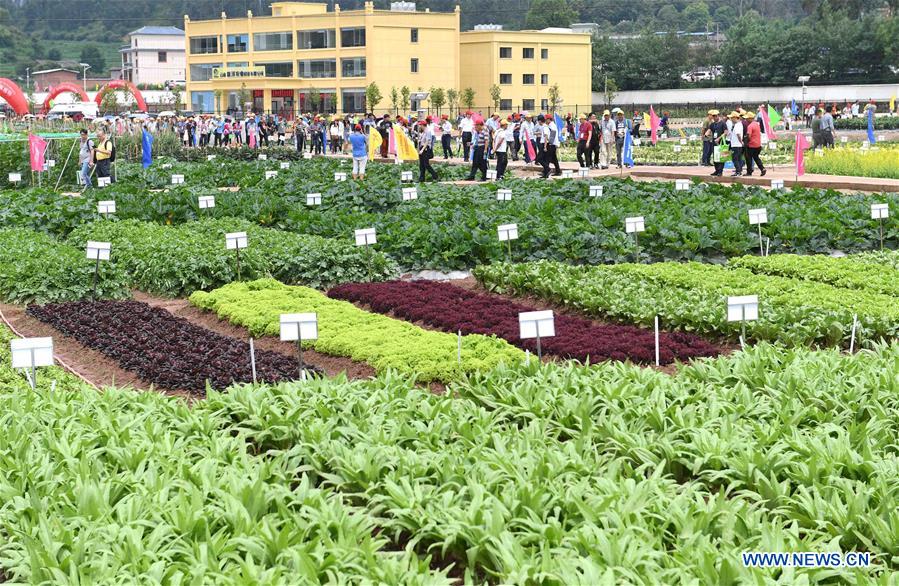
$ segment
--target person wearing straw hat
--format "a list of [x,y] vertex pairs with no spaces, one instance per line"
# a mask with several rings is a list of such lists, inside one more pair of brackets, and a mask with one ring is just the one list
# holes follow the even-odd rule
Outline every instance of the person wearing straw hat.
[[625,137],[629,131],[623,110],[616,107],[612,111],[616,116],[614,121],[615,129],[615,144],[616,150],[617,168],[621,169],[622,165],[622,153],[624,145]]
[[611,112],[608,110],[604,110],[602,119],[599,123],[598,139],[599,139],[597,158],[597,167],[603,169],[608,169],[611,162],[611,155],[616,133],[615,122],[611,118]]
[[496,164],[497,180],[501,180],[503,177],[508,164],[508,154],[511,132],[508,128],[508,122],[505,118],[498,122],[499,128],[494,134],[493,141],[493,150],[496,160]]
[[732,160],[735,170],[732,176],[736,177],[742,175],[743,164],[744,129],[740,113],[733,111],[728,115],[731,122],[728,139],[732,154]]
[[599,167],[600,146],[602,135],[602,133],[600,125],[595,114],[591,112],[587,122],[591,125],[591,138],[588,146],[587,157],[588,165],[593,169],[598,169]]
[[744,123],[746,126],[745,134],[746,138],[745,142],[746,176],[752,176],[755,168],[757,166],[762,177],[766,174],[766,170],[760,158],[761,149],[761,129],[759,121],[755,119],[755,114],[752,112],[747,112],[744,116]]
[[433,157],[433,134],[426,120],[422,120],[417,123],[418,129],[419,178],[419,183],[424,183],[426,173],[430,173],[434,181],[438,181],[438,175],[436,171],[429,162]]

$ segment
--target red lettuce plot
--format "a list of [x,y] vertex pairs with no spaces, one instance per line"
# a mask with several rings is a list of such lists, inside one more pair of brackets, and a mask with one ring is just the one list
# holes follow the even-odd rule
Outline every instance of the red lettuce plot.
[[[366,305],[378,313],[391,313],[399,318],[451,332],[461,330],[463,334],[493,334],[521,348],[536,351],[536,340],[520,340],[518,314],[538,309],[491,295],[473,292],[450,284],[426,281],[347,284],[330,289],[328,296]],[[655,360],[654,331],[634,326],[596,323],[588,319],[556,313],[555,318],[556,337],[541,339],[542,352],[564,358],[594,363],[609,360],[629,360],[636,363],[653,364]],[[665,364],[694,357],[718,355],[721,349],[694,335],[678,332],[661,332],[660,337],[660,362]]]
[[[28,306],[27,313],[90,348],[98,351],[114,360],[124,369],[135,373],[148,382],[165,389],[205,392],[207,380],[213,388],[223,389],[234,383],[253,382],[248,343],[213,332],[175,316],[165,310],[134,301],[90,301]],[[271,351],[255,350],[257,380],[274,383],[298,378],[298,365],[296,359]]]

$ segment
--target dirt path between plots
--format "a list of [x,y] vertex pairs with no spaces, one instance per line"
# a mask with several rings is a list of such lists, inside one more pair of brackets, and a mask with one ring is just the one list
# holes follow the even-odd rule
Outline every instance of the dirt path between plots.
[[[194,307],[185,299],[168,299],[156,297],[139,291],[133,291],[134,300],[146,303],[151,306],[161,308],[194,324],[220,334],[242,340],[248,340],[250,335],[246,328],[234,325],[220,318],[213,313]],[[345,372],[348,379],[363,379],[375,377],[375,370],[367,364],[354,361],[348,358],[323,354],[311,349],[303,349],[303,360],[323,370],[329,378]],[[290,356],[296,356],[296,345],[290,342],[283,342],[274,337],[267,336],[254,339],[254,346],[259,349],[269,350]]]
[[166,394],[194,400],[198,398],[196,394],[184,390],[159,388],[144,380],[134,373],[121,368],[115,360],[85,346],[73,338],[66,336],[51,326],[27,314],[24,306],[20,306],[0,303],[0,309],[5,319],[19,335],[26,337],[53,337],[54,355],[63,367],[98,388],[113,386],[149,391],[155,390]]

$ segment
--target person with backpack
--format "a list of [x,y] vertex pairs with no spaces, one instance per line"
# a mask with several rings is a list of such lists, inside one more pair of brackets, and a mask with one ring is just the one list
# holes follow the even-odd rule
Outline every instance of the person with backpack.
[[94,149],[94,155],[96,170],[96,174],[98,178],[107,178],[111,180],[110,172],[111,168],[111,164],[115,159],[115,148],[113,143],[103,128],[99,128],[97,132],[98,141]]

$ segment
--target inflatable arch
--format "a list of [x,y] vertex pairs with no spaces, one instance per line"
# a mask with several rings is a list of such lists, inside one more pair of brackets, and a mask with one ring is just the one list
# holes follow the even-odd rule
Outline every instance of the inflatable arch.
[[137,108],[143,112],[147,112],[147,105],[141,93],[133,83],[123,80],[113,80],[102,87],[95,97],[95,101],[98,106],[101,105],[103,97],[107,91],[118,89],[127,89],[135,97]]
[[73,83],[67,82],[63,82],[50,89],[50,90],[43,104],[41,112],[42,114],[46,114],[51,108],[50,103],[59,95],[63,93],[71,93],[78,94],[80,98],[83,102],[88,102],[89,98],[85,91],[79,86]]
[[29,113],[29,107],[27,99],[25,95],[16,83],[6,78],[0,78],[0,95],[10,106],[17,115],[24,115]]

